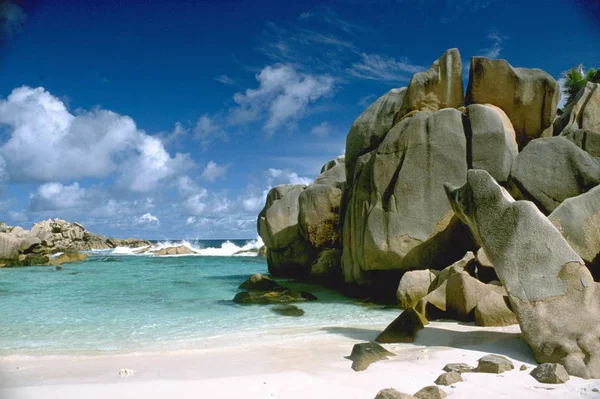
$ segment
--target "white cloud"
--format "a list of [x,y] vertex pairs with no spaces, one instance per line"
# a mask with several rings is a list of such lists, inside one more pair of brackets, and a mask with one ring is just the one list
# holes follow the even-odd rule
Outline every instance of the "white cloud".
[[201,178],[206,181],[213,182],[217,179],[226,175],[229,167],[229,165],[219,165],[211,160],[206,166],[201,174]]
[[16,223],[25,222],[29,220],[29,219],[25,212],[21,211],[9,211],[8,213],[9,219],[11,222]]
[[38,211],[55,210],[81,208],[83,204],[86,194],[86,189],[80,187],[78,183],[76,182],[70,185],[66,185],[56,182],[41,184],[35,193],[30,195],[30,209],[33,211]]
[[160,180],[169,178],[192,165],[188,155],[178,154],[173,158],[168,154],[160,140],[137,129],[134,121],[129,116],[123,116],[108,110],[96,109],[92,111],[82,111],[74,115],[69,112],[64,103],[41,87],[35,88],[24,86],[13,90],[6,100],[0,100],[0,123],[9,126],[9,139],[0,148],[0,155],[6,163],[6,171],[11,182],[52,182],[78,179],[87,177],[104,178],[118,171],[122,174],[120,180],[126,188],[136,191],[143,191],[153,188]]
[[154,216],[150,213],[146,213],[141,216],[134,219],[134,224],[139,225],[160,225],[160,220],[155,216]]
[[220,140],[226,142],[228,139],[227,135],[222,124],[217,122],[212,118],[206,114],[200,117],[197,122],[193,130],[194,136],[193,134],[194,139],[199,140],[203,146],[207,146],[216,140]]
[[499,57],[503,48],[502,44],[504,40],[508,39],[508,36],[502,36],[497,30],[493,30],[486,36],[492,43],[490,47],[486,48],[480,50],[483,56],[491,59],[495,59]]
[[305,20],[310,18],[314,16],[314,13],[308,12],[304,12],[300,14],[298,18],[300,20]]
[[392,57],[388,57],[375,54],[370,54],[362,53],[360,62],[355,63],[345,71],[352,77],[363,79],[389,81],[408,81],[414,73],[422,71],[424,68],[420,66],[412,64],[407,58],[403,58],[398,61]]
[[11,35],[20,29],[24,23],[27,17],[22,7],[10,1],[2,1],[0,4],[0,37],[7,35]]
[[298,176],[298,173],[285,169],[281,169],[269,168],[267,171],[267,182],[270,186],[274,186],[280,184],[302,184],[307,185],[312,183],[312,179],[305,177]]
[[322,122],[321,124],[314,126],[311,130],[311,134],[321,137],[326,137],[331,131],[331,127],[329,123],[327,122]]
[[279,65],[265,67],[256,77],[259,83],[259,87],[255,89],[248,89],[243,93],[235,93],[234,100],[239,106],[231,110],[232,123],[242,124],[253,120],[262,119],[265,113],[266,120],[264,127],[267,131],[271,132],[289,123],[297,122],[305,113],[309,104],[333,93],[333,78],[327,75],[314,75],[297,72],[291,65]]
[[231,78],[226,75],[223,74],[216,77],[215,80],[219,82],[227,85],[231,85],[235,84],[235,81]]

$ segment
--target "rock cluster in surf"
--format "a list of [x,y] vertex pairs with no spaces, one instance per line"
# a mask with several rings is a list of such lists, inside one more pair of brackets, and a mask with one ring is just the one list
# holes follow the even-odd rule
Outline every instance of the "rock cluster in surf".
[[506,325],[518,322],[538,361],[563,365],[568,373],[586,378],[600,378],[600,336],[597,332],[600,306],[595,278],[600,277],[600,84],[588,83],[560,115],[557,109],[561,88],[550,75],[539,69],[514,68],[506,61],[475,57],[471,60],[467,90],[463,97],[461,57],[457,49],[446,51],[428,70],[414,75],[407,88],[392,89],[372,104],[355,120],[347,136],[345,156],[326,165],[312,184],[273,187],[258,218],[258,231],[268,249],[268,269],[274,276],[310,278],[340,286],[351,294],[396,297],[403,308],[413,308],[428,320],[444,317],[473,321],[480,325]]
[[[88,231],[80,223],[72,223],[59,219],[49,219],[34,224],[30,231],[18,226],[8,226],[0,223],[0,266],[19,266],[53,264],[58,263],[48,256],[56,252],[74,253],[85,250],[114,248],[120,246],[134,247],[149,246],[149,241],[130,238],[126,239],[116,239],[111,237],[107,239],[103,236],[94,234]],[[80,255],[69,255],[62,258],[66,261],[82,260]]]

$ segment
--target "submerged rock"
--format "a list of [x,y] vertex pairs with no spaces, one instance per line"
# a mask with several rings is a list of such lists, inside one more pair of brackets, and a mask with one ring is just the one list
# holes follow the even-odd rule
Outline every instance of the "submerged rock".
[[250,277],[238,287],[241,289],[251,290],[266,291],[271,291],[284,290],[285,288],[268,276],[264,275],[260,273],[256,273]]
[[352,365],[352,369],[356,371],[362,371],[367,369],[369,365],[380,360],[385,360],[392,356],[396,356],[395,354],[387,350],[380,345],[374,342],[369,342],[365,343],[354,344],[351,354],[347,358],[353,361]]
[[235,295],[233,301],[240,304],[274,304],[298,302],[317,300],[315,296],[307,292],[288,289],[272,291],[259,291],[241,292]]
[[304,311],[304,310],[293,305],[278,305],[280,306],[275,306],[271,308],[271,311],[278,314],[285,316],[291,316],[296,317],[303,316],[305,312]]

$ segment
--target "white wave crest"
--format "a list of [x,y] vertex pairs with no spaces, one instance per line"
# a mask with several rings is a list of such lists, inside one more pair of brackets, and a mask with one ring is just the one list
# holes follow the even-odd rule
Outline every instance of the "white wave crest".
[[116,255],[123,255],[154,256],[153,252],[170,247],[185,246],[195,252],[194,254],[180,255],[166,255],[169,256],[258,256],[258,251],[264,244],[262,238],[258,237],[242,246],[239,246],[230,241],[223,242],[220,247],[210,247],[206,248],[186,240],[176,241],[165,241],[159,242],[149,247],[130,248],[128,247],[117,247],[111,250],[104,250],[92,251],[105,254]]

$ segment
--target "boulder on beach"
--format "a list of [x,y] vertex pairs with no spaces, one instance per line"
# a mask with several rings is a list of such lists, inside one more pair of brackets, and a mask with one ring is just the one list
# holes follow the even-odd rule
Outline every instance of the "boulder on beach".
[[429,270],[418,270],[414,271],[409,271],[403,275],[399,283],[397,291],[397,299],[401,309],[406,309],[413,308],[418,302],[422,298],[427,295],[431,284],[436,277],[435,273]]
[[568,381],[570,378],[567,372],[564,367],[560,364],[554,363],[545,363],[538,366],[533,370],[531,371],[530,375],[534,378],[540,383],[553,384],[562,384]]
[[375,397],[375,399],[414,399],[414,396],[408,394],[402,393],[392,388],[386,388],[381,390],[380,390]]
[[418,399],[442,399],[447,397],[447,393],[436,385],[432,385],[434,386],[429,386],[422,389],[415,393],[414,397]]
[[475,324],[479,326],[505,326],[517,324],[518,321],[515,315],[509,307],[508,302],[508,298],[496,292],[492,291],[479,300],[474,310],[474,314]]
[[469,81],[465,100],[466,104],[492,104],[503,110],[510,120],[516,134],[517,141],[522,149],[531,140],[541,137],[542,133],[552,125],[557,112],[557,107],[560,97],[560,86],[549,74],[539,69],[513,68],[506,60],[481,57],[471,57]]
[[391,323],[387,326],[383,332],[378,335],[375,341],[381,343],[398,343],[415,342],[417,332],[423,328],[429,322],[416,311],[411,308],[405,310]]
[[9,233],[0,233],[0,260],[10,260],[18,258],[20,247],[20,240],[16,238],[16,237]]
[[455,371],[450,371],[442,374],[436,379],[434,383],[437,385],[449,386],[459,382],[463,381],[461,374]]
[[465,373],[472,372],[473,368],[467,364],[465,363],[449,363],[444,366],[443,371],[450,372]]
[[347,358],[353,361],[351,368],[356,371],[362,371],[367,369],[369,365],[380,360],[385,360],[392,356],[396,356],[395,354],[387,350],[380,345],[374,342],[369,342],[365,343],[360,343],[353,346],[351,354]]
[[561,363],[569,374],[585,378],[600,378],[600,291],[580,256],[574,251],[556,227],[530,201],[515,201],[506,190],[496,183],[489,173],[481,170],[470,170],[467,175],[467,183],[458,189],[446,185],[449,200],[456,213],[470,229],[492,263],[505,288],[520,325],[523,337],[532,349],[538,363]]
[[475,372],[484,373],[500,374],[504,372],[509,371],[514,369],[514,365],[510,360],[503,356],[491,354],[492,355],[487,355],[479,359],[477,367],[474,370]]
[[472,321],[474,317],[474,312],[476,307],[482,298],[493,292],[503,294],[503,288],[498,286],[483,283],[473,277],[466,272],[463,271],[450,275],[447,280],[446,293],[446,305],[447,309],[457,320]]

